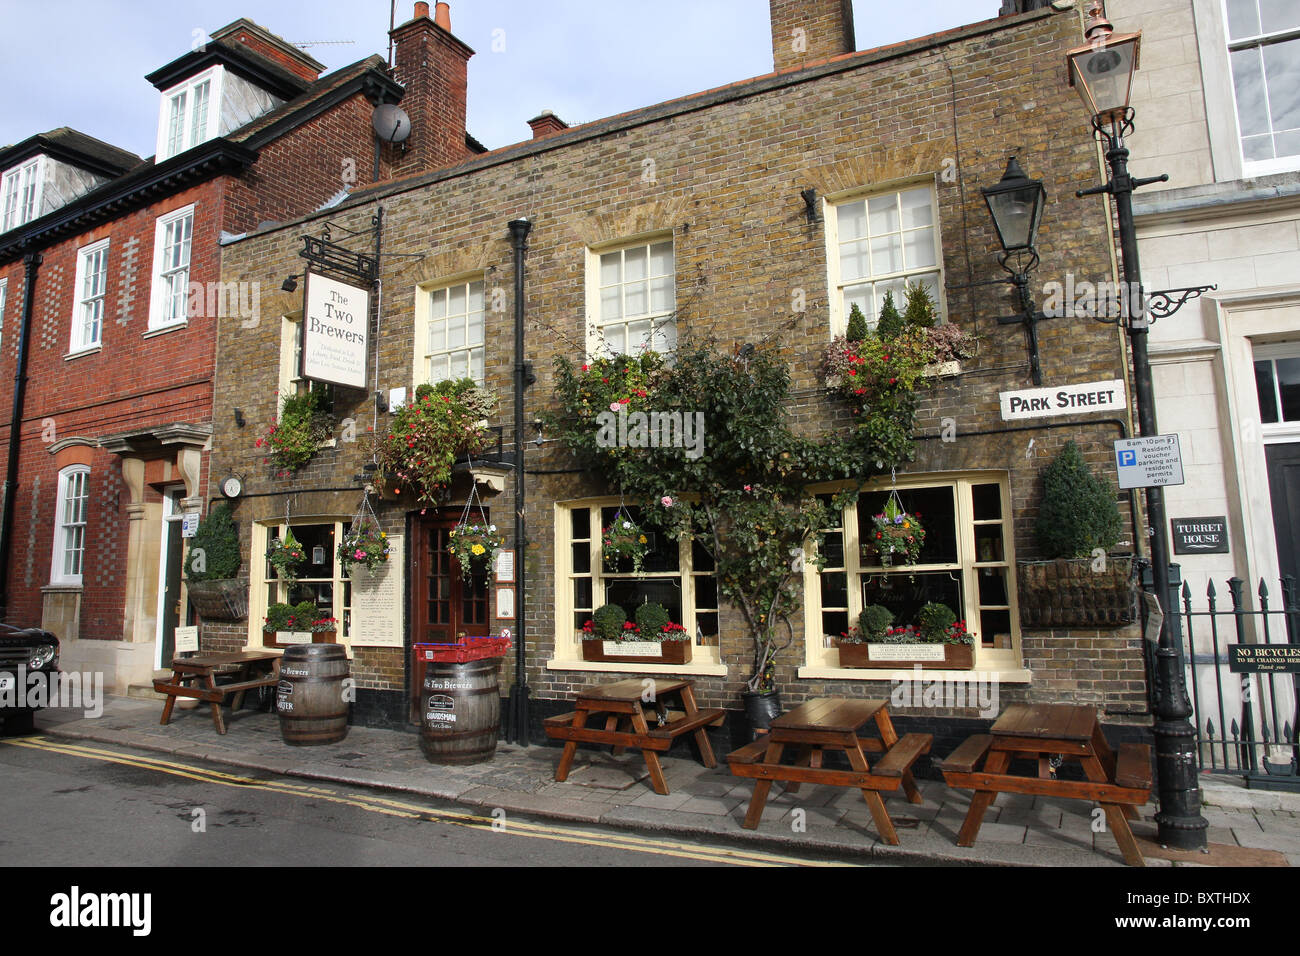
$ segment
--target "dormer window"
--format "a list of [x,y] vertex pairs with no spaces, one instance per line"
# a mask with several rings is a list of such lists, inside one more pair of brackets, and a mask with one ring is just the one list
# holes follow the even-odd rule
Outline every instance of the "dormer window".
[[3,205],[2,232],[24,225],[40,215],[43,156],[37,156],[19,166],[6,171],[0,184],[0,195]]
[[161,162],[202,143],[218,135],[223,70],[219,65],[165,91],[162,96],[156,161]]

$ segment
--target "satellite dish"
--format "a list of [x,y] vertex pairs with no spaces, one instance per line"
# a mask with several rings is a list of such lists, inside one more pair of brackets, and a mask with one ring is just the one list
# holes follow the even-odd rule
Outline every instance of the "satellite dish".
[[385,104],[376,108],[372,115],[372,126],[379,137],[383,142],[402,144],[409,136],[411,131],[411,123],[409,117],[401,108],[394,104]]

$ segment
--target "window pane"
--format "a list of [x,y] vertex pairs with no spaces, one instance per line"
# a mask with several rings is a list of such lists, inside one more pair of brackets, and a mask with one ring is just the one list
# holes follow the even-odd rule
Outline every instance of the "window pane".
[[869,241],[864,239],[841,245],[840,256],[841,276],[844,281],[850,281],[871,276]]
[[611,286],[619,283],[621,279],[621,253],[615,252],[600,256],[600,286]]
[[974,515],[974,520],[995,520],[1001,518],[1001,503],[1000,486],[996,484],[981,484],[972,486],[972,496]]
[[430,297],[431,313],[431,318],[435,320],[441,319],[446,316],[447,312],[446,294],[447,290],[439,290],[432,293]]
[[1229,39],[1234,40],[1246,37],[1255,36],[1260,33],[1260,21],[1257,0],[1227,0],[1227,7],[1229,34]]
[[930,188],[924,187],[903,192],[901,196],[902,216],[902,226],[906,229],[918,228],[932,225],[933,217]]
[[1300,27],[1300,5],[1293,0],[1260,0],[1261,28],[1263,33],[1271,33]]
[[824,541],[823,548],[827,566],[831,568],[841,568],[845,566],[843,532],[833,532],[827,534]]
[[1282,404],[1282,420],[1287,421],[1300,421],[1300,358],[1290,358],[1276,360],[1276,371],[1278,378]]
[[584,541],[572,545],[572,555],[573,573],[582,574],[590,573],[591,568],[590,553],[590,547],[588,542]]
[[714,571],[714,562],[710,553],[697,541],[692,543],[692,566],[695,571]]
[[695,591],[695,605],[697,609],[716,609],[718,605],[718,596],[716,579],[711,575],[697,575],[693,578]]
[[606,322],[622,318],[621,291],[619,286],[601,290],[601,320]]
[[848,603],[847,576],[842,572],[824,572],[820,575],[821,593],[821,602],[823,607],[847,607]]
[[822,615],[823,634],[830,638],[845,636],[849,629],[848,613],[844,611],[826,611]]
[[859,239],[867,236],[867,214],[865,200],[839,207],[838,214],[838,225],[841,240]]
[[[898,494],[907,513],[918,517],[926,533],[919,560],[919,564],[956,563],[958,554],[956,531],[954,490],[950,487],[941,488],[901,489]],[[883,513],[889,492],[871,492],[862,494],[859,506],[859,533],[863,548],[863,560],[870,566],[878,565],[878,555],[865,544],[874,537],[872,518],[875,514]]]
[[1279,419],[1279,411],[1276,396],[1273,372],[1273,364],[1271,360],[1259,360],[1254,363],[1255,369],[1255,376],[1262,423],[1267,424],[1277,423]]
[[458,314],[449,318],[446,323],[447,333],[447,347],[451,349],[462,348],[465,344],[465,315]]
[[616,604],[623,608],[629,620],[635,620],[636,609],[644,603],[653,602],[665,606],[673,622],[682,623],[682,596],[679,582],[672,578],[644,578],[642,579],[620,579],[608,582],[606,586],[606,602]]
[[467,291],[465,287],[459,285],[448,289],[448,303],[447,308],[448,314],[453,316],[462,315],[466,312],[467,296]]
[[664,242],[655,244],[650,247],[650,275],[658,277],[674,275],[673,242]]
[[897,194],[891,194],[884,196],[874,197],[868,201],[869,227],[871,235],[876,236],[886,233],[896,232],[900,229],[899,218],[899,207]]
[[700,646],[716,646],[718,642],[719,627],[717,613],[696,613],[696,643]]
[[1243,137],[1270,132],[1264,89],[1263,67],[1259,48],[1252,48],[1231,52],[1231,64],[1238,111],[1240,130]]
[[902,241],[900,236],[895,235],[872,239],[870,243],[872,276],[898,272],[903,269],[902,246]]
[[624,285],[625,293],[625,315],[630,316],[641,316],[649,313],[649,292],[648,283],[641,281]]
[[1009,610],[981,610],[979,617],[978,627],[972,627],[973,622],[967,621],[968,629],[976,634],[982,646],[991,647],[1011,647],[1010,634],[1011,630]]
[[976,560],[980,562],[996,562],[1005,560],[1002,530],[1001,524],[993,525],[979,525],[975,527]]
[[843,313],[846,324],[853,305],[857,305],[870,325],[874,325],[876,314],[873,299],[873,290],[871,285],[860,285],[844,290],[844,304]]
[[674,307],[674,283],[672,277],[665,277],[651,280],[651,295],[650,308],[651,312],[657,314],[671,311]]
[[468,311],[473,312],[482,313],[484,309],[484,283],[480,281],[471,283],[468,285]]
[[1273,131],[1300,129],[1300,39],[1273,44],[1263,48],[1264,69],[1267,80],[1267,91]]
[[590,539],[590,511],[586,508],[576,508],[571,510],[571,528],[572,540]]
[[194,98],[190,136],[190,147],[196,145],[205,139],[208,119],[208,106],[210,87],[210,81],[205,81],[194,88]]
[[935,266],[937,262],[934,246],[934,235],[932,229],[925,229],[905,234],[904,239],[906,269],[910,270]]
[[594,610],[592,603],[593,587],[591,578],[582,577],[574,580],[574,609]]
[[645,246],[632,249],[624,250],[624,275],[623,279],[625,283],[643,279],[647,277],[648,257],[648,250]]
[[[1006,575],[1007,571],[1003,568],[982,568],[978,572],[979,603],[984,606],[1009,605]],[[960,608],[957,616],[961,618]]]
[[916,572],[914,581],[907,571],[888,574],[866,574],[861,577],[863,607],[873,604],[882,604],[894,613],[896,626],[916,624],[918,611],[925,604],[931,602],[944,604],[954,611],[959,619],[963,618],[960,582],[954,572],[943,571],[931,572]]

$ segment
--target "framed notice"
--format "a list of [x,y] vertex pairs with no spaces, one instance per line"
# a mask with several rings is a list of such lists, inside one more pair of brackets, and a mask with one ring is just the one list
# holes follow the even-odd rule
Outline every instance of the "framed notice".
[[353,388],[365,389],[367,380],[367,341],[369,322],[369,291],[318,274],[308,274],[304,294],[304,317],[302,329],[301,374],[306,378]]
[[349,639],[350,646],[402,646],[403,615],[402,570],[404,566],[404,543],[402,535],[389,535],[388,540],[390,552],[388,560],[371,571],[366,570],[364,564],[353,565],[349,572],[351,583],[351,611]]
[[513,583],[515,579],[515,550],[499,550],[496,556],[495,574],[497,583]]
[[174,630],[174,653],[191,653],[199,651],[198,625],[177,627]]
[[515,609],[515,589],[511,587],[501,587],[496,589],[497,604],[495,617],[499,620],[514,619],[516,614]]

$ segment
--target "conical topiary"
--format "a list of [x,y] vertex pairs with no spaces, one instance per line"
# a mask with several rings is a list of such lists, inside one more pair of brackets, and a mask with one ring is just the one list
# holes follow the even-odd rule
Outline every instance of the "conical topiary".
[[1070,440],[1055,459],[1041,474],[1043,488],[1036,529],[1038,542],[1044,557],[1050,559],[1087,557],[1097,548],[1110,549],[1119,538],[1122,524],[1114,490],[1089,469],[1077,445]]
[[933,327],[936,321],[937,310],[935,302],[929,288],[922,283],[908,283],[905,292],[905,307],[903,317],[905,327],[919,327],[928,328]]
[[867,337],[868,331],[867,321],[859,306],[855,303],[851,308],[845,339],[849,342],[861,342]]
[[237,530],[227,504],[219,503],[201,520],[191,541],[185,564],[186,579],[190,581],[223,580],[237,577],[241,564],[240,548]]
[[902,316],[898,311],[893,300],[892,292],[887,292],[881,309],[876,329],[877,335],[882,339],[892,339],[902,332],[905,323]]

